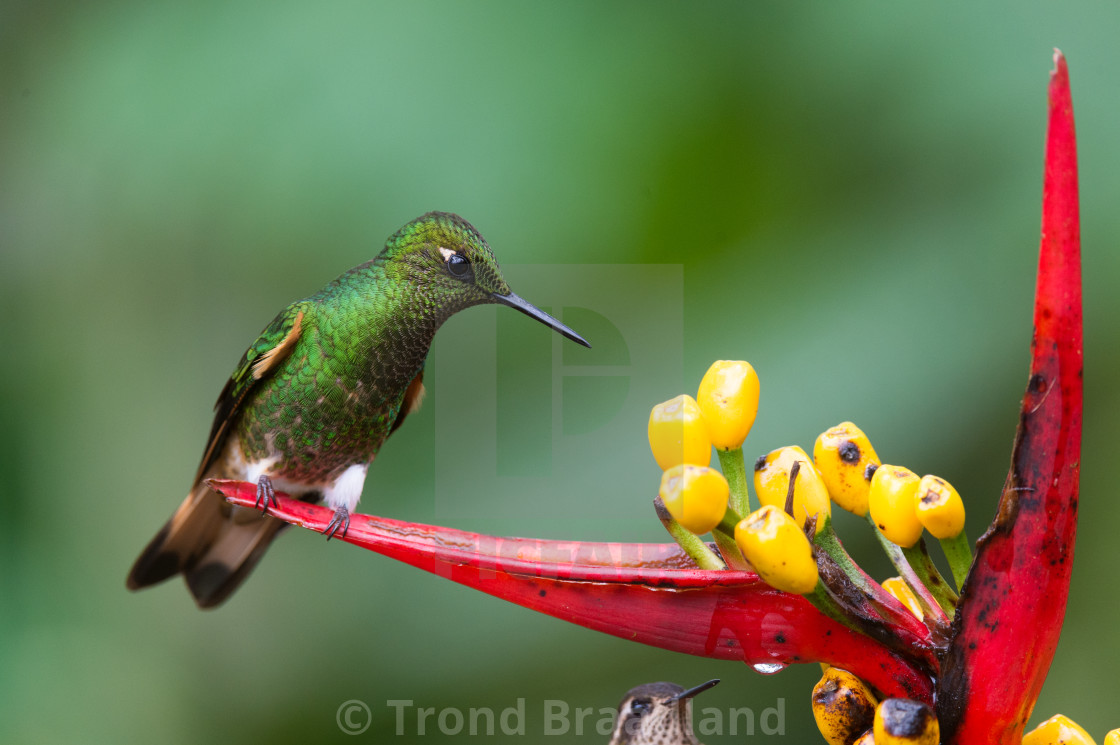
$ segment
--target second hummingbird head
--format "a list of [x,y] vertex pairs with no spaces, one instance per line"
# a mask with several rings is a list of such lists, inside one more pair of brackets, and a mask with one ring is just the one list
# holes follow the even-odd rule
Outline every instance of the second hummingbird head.
[[638,686],[630,690],[619,704],[618,717],[609,745],[651,745],[655,743],[696,743],[692,730],[691,705],[692,697],[718,684],[720,680],[714,679],[690,689],[668,682],[659,682]]
[[463,218],[451,213],[430,212],[406,225],[389,239],[383,256],[403,278],[412,283],[425,295],[450,313],[475,305],[493,303],[508,305],[545,324],[573,341],[590,346],[582,337],[566,326],[513,293],[505,281],[491,249],[476,229]]

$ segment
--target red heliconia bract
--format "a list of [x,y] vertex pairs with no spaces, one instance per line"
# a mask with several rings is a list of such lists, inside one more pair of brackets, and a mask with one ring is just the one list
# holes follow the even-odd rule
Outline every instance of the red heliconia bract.
[[[1008,476],[995,520],[981,540],[962,592],[947,648],[938,649],[928,630],[909,615],[886,612],[885,639],[873,639],[821,614],[805,598],[773,590],[752,572],[698,570],[676,544],[631,544],[503,538],[356,514],[343,540],[532,609],[596,630],[669,650],[719,659],[743,661],[765,671],[793,663],[821,661],[849,670],[886,695],[936,703],[944,743],[963,745],[1018,744],[1054,654],[1065,612],[1075,539],[1082,413],[1082,327],[1076,153],[1066,60],[1057,52],[1050,87],[1050,113],[1044,182],[1043,229],[1037,285],[1030,374]],[[279,495],[271,515],[322,533],[334,512]],[[251,508],[257,500],[255,484],[218,480],[211,484],[233,503]]]
[[[778,592],[750,572],[698,570],[676,544],[632,544],[502,538],[363,515],[354,515],[344,540],[495,596],[586,627],[673,651],[764,666],[823,660],[853,672],[889,695],[932,701],[929,640],[905,630],[916,652],[906,657],[821,614],[801,596]],[[278,493],[279,505],[269,512],[291,523],[322,532],[333,517],[333,511],[289,499]],[[236,504],[252,507],[256,500],[256,486],[242,481],[214,481],[212,486]]]
[[1065,613],[1076,535],[1083,400],[1082,310],[1077,168],[1074,123],[1066,60],[1057,51],[1049,91],[1049,118],[1044,177],[1042,235],[1036,293],[1030,377],[1024,398],[1009,472],[995,520],[979,542],[972,568],[964,585],[954,624],[954,638],[943,660],[938,687],[939,716],[943,741],[956,744],[1019,743],[1055,652]]

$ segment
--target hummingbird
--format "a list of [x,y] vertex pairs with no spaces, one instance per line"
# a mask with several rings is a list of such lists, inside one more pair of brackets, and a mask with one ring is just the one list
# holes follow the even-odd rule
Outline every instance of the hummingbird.
[[661,682],[646,684],[631,689],[619,704],[617,720],[609,745],[701,745],[694,735],[692,729],[691,699],[696,695],[713,687],[719,683],[719,679],[714,679],[687,690],[673,683]]
[[[368,467],[385,441],[422,402],[425,360],[437,329],[454,313],[472,306],[495,303],[512,307],[584,346],[591,347],[580,335],[511,291],[487,242],[468,221],[452,213],[430,212],[400,228],[375,258],[346,272],[314,294],[285,307],[246,350],[218,397],[211,431],[189,494],[136,560],[127,579],[128,589],[139,590],[181,573],[199,608],[211,608],[223,602],[247,577],[285,523],[266,514],[278,488],[303,501],[323,502],[335,511],[326,538],[345,533],[363,490]],[[230,505],[205,483],[211,478],[242,480],[257,484],[257,510]]]

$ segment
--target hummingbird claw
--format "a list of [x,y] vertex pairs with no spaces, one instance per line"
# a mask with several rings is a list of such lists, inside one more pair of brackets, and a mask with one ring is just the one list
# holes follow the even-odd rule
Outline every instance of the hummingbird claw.
[[350,523],[350,513],[345,507],[341,506],[336,508],[333,518],[324,531],[328,541],[337,534],[341,527],[341,533],[340,537],[345,537],[348,531]]
[[267,515],[270,504],[274,507],[278,506],[278,501],[271,481],[267,475],[261,475],[257,483],[257,487],[256,500],[254,504],[255,508],[260,509]]

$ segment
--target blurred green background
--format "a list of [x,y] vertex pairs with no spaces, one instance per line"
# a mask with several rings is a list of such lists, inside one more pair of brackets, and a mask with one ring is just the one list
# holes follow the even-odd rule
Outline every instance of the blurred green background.
[[[762,405],[747,456],[793,442],[808,447],[820,430],[849,417],[866,429],[884,459],[948,477],[966,497],[974,538],[990,518],[1005,475],[1026,372],[1040,208],[1047,79],[1054,45],[1068,55],[1079,133],[1088,367],[1080,538],[1065,632],[1033,722],[1061,710],[1101,738],[1117,719],[1116,564],[1108,549],[1119,512],[1107,466],[1116,456],[1120,251],[1120,95],[1120,7],[1107,3],[778,4],[649,2],[477,3],[7,2],[0,5],[0,475],[0,740],[7,742],[348,742],[334,721],[341,702],[362,699],[374,715],[366,741],[394,735],[392,699],[427,707],[506,707],[526,698],[528,741],[541,738],[543,700],[612,708],[630,686],[649,681],[725,679],[700,705],[765,709],[784,699],[786,736],[814,741],[808,694],[820,671],[806,665],[766,678],[739,664],[686,657],[593,633],[303,531],[288,531],[239,594],[217,612],[198,612],[178,580],[134,596],[123,588],[129,563],[184,496],[210,424],[211,404],[240,353],[280,308],[376,253],[389,233],[430,208],[461,212],[487,236],[516,291],[543,305],[580,307],[597,356],[581,358],[510,310],[474,309],[451,320],[435,340],[433,399],[385,447],[368,480],[362,511],[497,533],[605,540],[665,540],[649,504],[659,474],[644,443],[648,406],[694,386],[714,358],[749,358],[761,374]],[[499,408],[497,480],[455,479],[440,432],[463,423],[440,407],[477,398]],[[560,364],[602,366],[558,405],[550,386]],[[841,519],[840,531],[866,567],[887,573],[859,524]],[[521,458],[549,469],[542,489],[518,488]],[[478,357],[492,362],[451,390],[445,371]],[[622,299],[638,320],[625,325],[602,309]],[[620,280],[595,285],[599,265],[624,265]],[[640,265],[670,265],[650,285]],[[590,455],[568,463],[565,437]],[[418,739],[411,714],[401,741]],[[596,733],[550,740],[606,741]]]

